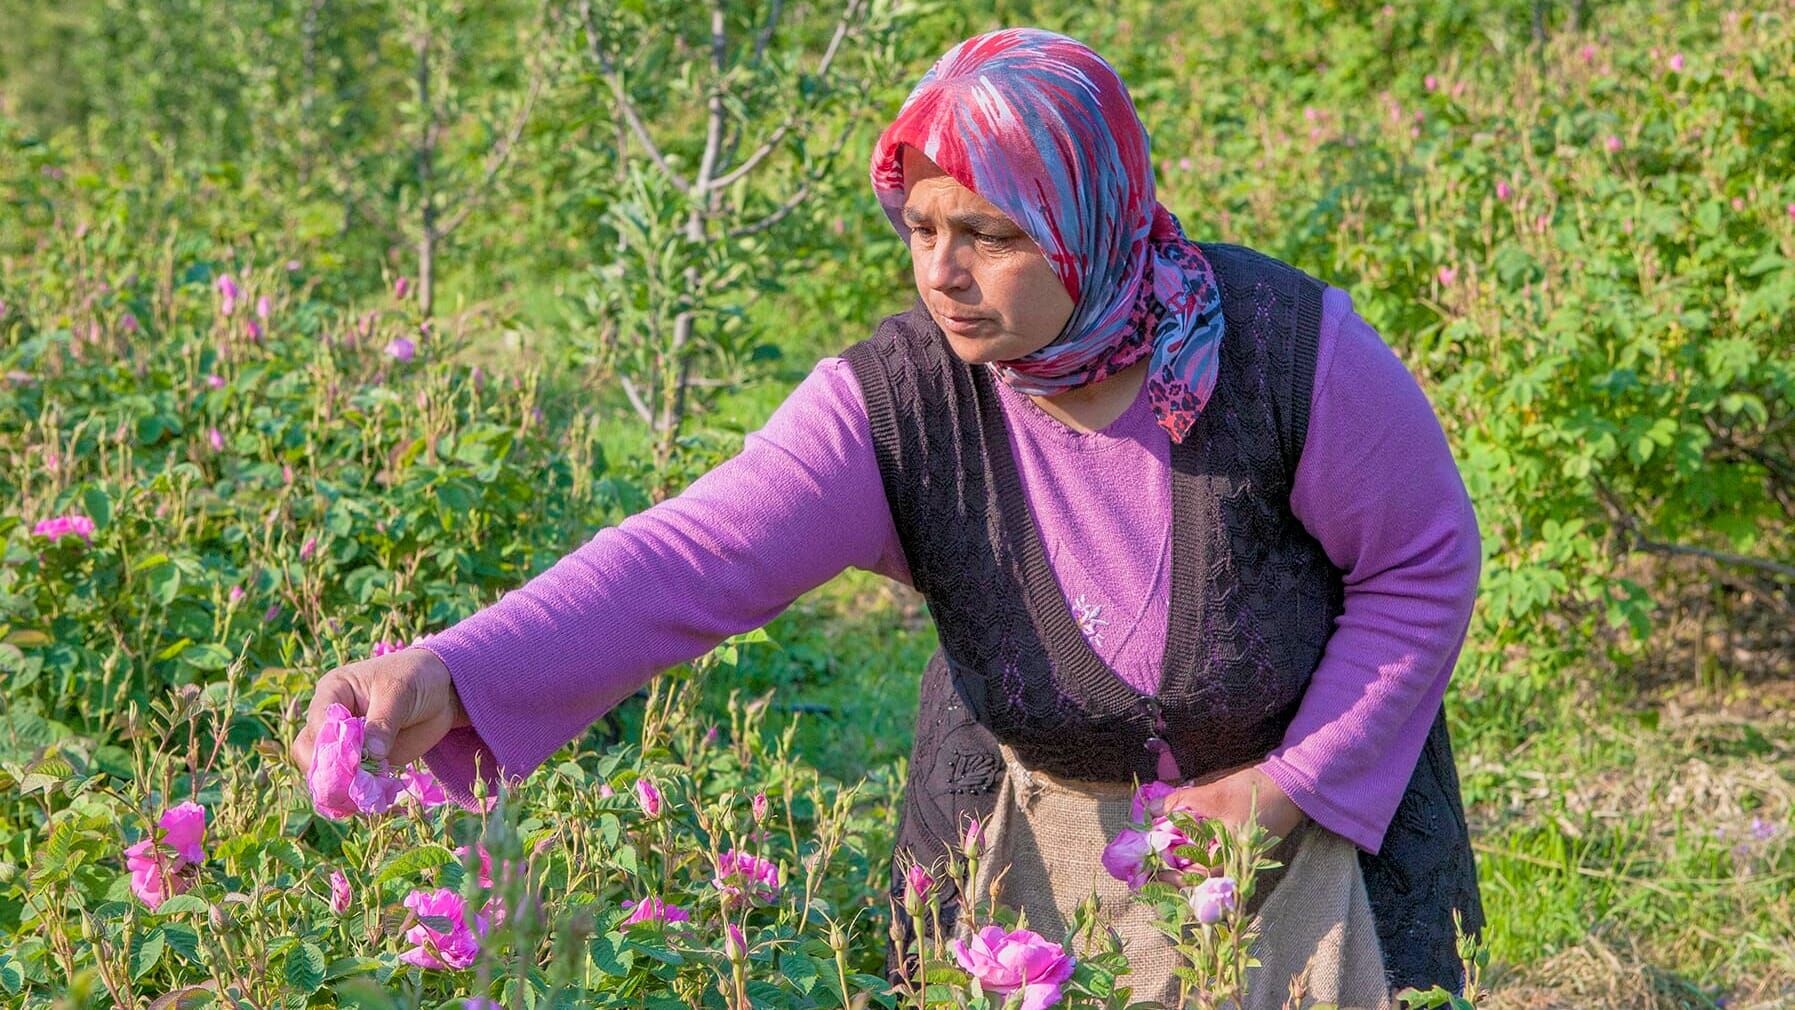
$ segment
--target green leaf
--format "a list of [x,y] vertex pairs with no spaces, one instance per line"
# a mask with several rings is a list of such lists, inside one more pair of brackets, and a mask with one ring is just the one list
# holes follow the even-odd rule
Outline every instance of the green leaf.
[[97,531],[109,528],[113,512],[111,498],[100,488],[89,488],[83,492],[83,501],[88,517],[93,520]]
[[229,664],[233,657],[231,652],[222,646],[215,643],[205,643],[184,650],[180,656],[182,661],[200,670],[209,672],[224,670]]
[[372,978],[360,977],[348,981],[336,987],[340,1005],[357,1007],[363,1010],[399,1010],[391,997],[379,983]]
[[325,978],[326,962],[324,952],[315,944],[309,941],[301,944],[288,954],[285,964],[285,976],[288,984],[303,993],[310,994],[321,986]]
[[375,876],[374,884],[378,885],[401,877],[414,877],[425,871],[458,861],[456,855],[449,849],[439,844],[429,844],[405,851],[386,862]]
[[184,914],[205,914],[208,910],[207,902],[193,894],[179,894],[168,898],[157,908],[155,915],[166,918]]
[[130,956],[131,976],[133,980],[139,979],[161,962],[165,949],[164,933],[160,927],[140,936],[142,937],[134,947]]
[[817,984],[819,977],[818,967],[814,960],[805,955],[794,952],[787,952],[779,957],[780,974],[799,991],[808,995]]
[[170,922],[164,923],[161,927],[167,947],[189,963],[200,963],[199,945],[199,935],[195,928],[187,924]]
[[306,859],[296,843],[292,839],[282,836],[270,840],[263,848],[264,855],[297,871],[303,871],[306,867]]
[[633,952],[627,948],[627,941],[619,934],[614,932],[596,936],[589,942],[589,949],[594,967],[603,974],[614,976],[622,976],[627,974],[634,959]]

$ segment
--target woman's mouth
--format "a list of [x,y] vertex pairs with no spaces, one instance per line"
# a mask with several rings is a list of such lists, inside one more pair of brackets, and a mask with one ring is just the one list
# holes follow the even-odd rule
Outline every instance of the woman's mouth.
[[957,333],[968,333],[975,332],[991,321],[990,317],[980,316],[953,316],[949,315],[942,318],[943,327]]

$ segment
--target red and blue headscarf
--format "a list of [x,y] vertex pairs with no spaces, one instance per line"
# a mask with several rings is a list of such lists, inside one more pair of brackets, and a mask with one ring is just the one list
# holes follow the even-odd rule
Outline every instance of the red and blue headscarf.
[[1038,244],[1074,302],[1072,314],[1056,340],[1027,356],[990,365],[1013,389],[1045,397],[1102,380],[1151,354],[1147,390],[1159,424],[1179,443],[1213,392],[1224,325],[1217,282],[1212,268],[1172,214],[1156,200],[1147,133],[1117,72],[1090,48],[1066,36],[1035,28],[1012,28],[977,35],[954,46],[929,69],[875,144],[871,164],[872,186],[887,216],[907,243],[910,230],[903,220],[902,145],[914,146],[950,176],[1003,211]]

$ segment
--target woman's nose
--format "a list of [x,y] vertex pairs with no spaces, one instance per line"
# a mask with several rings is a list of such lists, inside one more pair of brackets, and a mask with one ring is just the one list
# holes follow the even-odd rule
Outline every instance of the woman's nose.
[[934,290],[949,291],[964,288],[970,282],[970,272],[963,260],[969,253],[964,243],[948,240],[938,241],[934,248],[925,251],[924,282]]

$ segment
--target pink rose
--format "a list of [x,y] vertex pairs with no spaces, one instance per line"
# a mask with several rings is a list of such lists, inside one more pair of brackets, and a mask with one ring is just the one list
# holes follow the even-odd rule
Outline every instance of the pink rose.
[[168,897],[188,890],[193,874],[191,870],[205,859],[203,845],[206,817],[205,809],[196,802],[186,801],[164,812],[151,836],[125,849],[125,862],[131,878],[131,891],[153,911]]
[[1138,788],[1131,802],[1130,820],[1137,823],[1145,822],[1151,817],[1158,817],[1164,814],[1164,799],[1178,788],[1173,784],[1159,780],[1155,780],[1143,784]]
[[982,824],[976,816],[972,816],[963,834],[961,845],[964,855],[969,859],[976,859],[982,850]]
[[764,820],[768,811],[768,799],[764,791],[759,791],[751,798],[751,810],[754,820],[758,824]]
[[1672,55],[1668,62],[1669,68],[1674,72],[1680,72],[1684,69],[1685,61],[1683,54],[1679,52]]
[[350,883],[346,875],[340,869],[332,871],[329,881],[331,894],[330,905],[333,911],[338,914],[344,913],[349,909],[352,899],[352,891]]
[[205,379],[207,386],[214,389],[226,386],[226,381],[223,377],[216,374],[208,374]]
[[203,842],[206,823],[206,811],[201,805],[193,801],[186,801],[166,811],[158,821],[158,826],[164,830],[163,843],[173,850],[185,863],[199,863],[205,860]]
[[905,873],[906,889],[904,899],[905,910],[912,916],[918,915],[936,883],[921,863],[912,863]]
[[1512,195],[1512,188],[1506,180],[1498,180],[1495,188],[1495,192],[1498,200],[1506,202]]
[[215,283],[221,299],[220,312],[227,316],[233,313],[236,299],[240,296],[240,292],[235,282],[229,274],[221,274]]
[[208,429],[208,441],[214,451],[222,451],[225,445],[225,441],[222,434],[217,428],[213,427]]
[[662,796],[652,780],[644,776],[637,779],[634,787],[638,802],[645,815],[651,819],[660,817],[663,807]]
[[1437,278],[1441,286],[1451,286],[1454,282],[1457,272],[1457,267],[1441,266],[1438,271]]
[[715,857],[715,871],[713,883],[723,894],[726,906],[745,898],[750,901],[765,903],[773,901],[777,897],[781,884],[778,867],[771,862],[751,854],[732,849]]
[[1605,142],[1607,150],[1612,153],[1616,153],[1620,151],[1623,145],[1621,139],[1616,135],[1609,135]]
[[152,841],[143,840],[125,849],[125,862],[130,875],[130,889],[152,912],[168,897],[188,890],[189,882],[186,876],[177,874],[172,868],[174,858],[166,852],[158,853]]
[[396,337],[385,347],[385,353],[402,362],[409,362],[413,359],[415,352],[415,344],[410,340],[404,337]]
[[96,528],[92,520],[87,515],[71,514],[39,521],[33,528],[33,534],[49,537],[52,541],[56,541],[67,535],[77,535],[90,543]]
[[464,898],[449,888],[437,888],[429,891],[415,890],[404,899],[403,905],[417,914],[420,921],[405,932],[404,939],[415,946],[400,954],[401,961],[426,968],[461,969],[473,964],[479,953],[479,937],[484,936],[488,928],[488,917],[475,913],[470,917]]
[[1225,876],[1206,878],[1190,893],[1189,902],[1199,922],[1211,926],[1237,907],[1237,891],[1235,881]]
[[725,954],[733,962],[739,962],[745,960],[748,946],[744,935],[739,927],[734,922],[725,922]]
[[1043,1010],[1061,1000],[1061,986],[1074,972],[1077,962],[1059,946],[1026,929],[1006,932],[999,926],[991,925],[979,930],[968,942],[956,938],[951,944],[957,962],[977,980],[983,989],[1005,1000],[1019,988],[1024,992],[1020,1010]]
[[308,779],[315,809],[320,815],[333,819],[343,819],[358,813],[381,813],[386,811],[404,789],[404,783],[384,770],[372,772],[363,766],[365,719],[353,716],[341,703],[334,703],[326,710],[326,718],[318,736]]
[[1137,890],[1148,881],[1151,875],[1149,861],[1155,850],[1146,832],[1126,827],[1106,846],[1101,856],[1101,863],[1112,876],[1125,882],[1131,890]]
[[442,785],[425,766],[408,766],[400,775],[405,791],[401,799],[418,803],[422,809],[430,809],[448,803],[449,799]]
[[691,921],[688,913],[680,907],[664,901],[657,896],[651,895],[639,902],[627,901],[622,904],[621,909],[634,911],[619,925],[627,926],[645,922],[664,925]]

